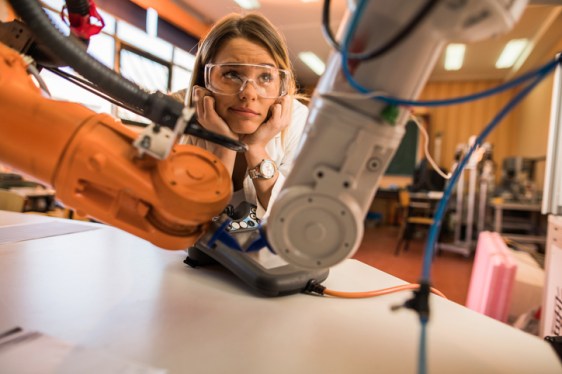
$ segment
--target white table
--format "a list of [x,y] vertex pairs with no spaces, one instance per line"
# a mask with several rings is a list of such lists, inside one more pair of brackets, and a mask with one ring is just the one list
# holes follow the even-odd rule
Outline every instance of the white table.
[[[416,373],[420,326],[416,314],[410,310],[390,311],[389,307],[410,298],[410,292],[389,295],[377,298],[348,300],[299,294],[277,298],[259,297],[231,276],[217,269],[192,269],[182,263],[186,253],[161,250],[144,241],[111,227],[63,220],[64,224],[93,226],[96,230],[0,244],[0,331],[16,326],[39,331],[60,339],[91,348],[104,350],[122,358],[165,369],[173,373]],[[562,368],[555,353],[546,342],[444,299],[431,297],[432,316],[428,329],[428,373],[560,373]],[[352,291],[376,289],[401,284],[401,280],[354,260],[348,260],[333,268],[325,284],[328,288]],[[49,223],[60,219],[4,212],[0,212],[0,240],[7,225],[15,228],[42,222]]]

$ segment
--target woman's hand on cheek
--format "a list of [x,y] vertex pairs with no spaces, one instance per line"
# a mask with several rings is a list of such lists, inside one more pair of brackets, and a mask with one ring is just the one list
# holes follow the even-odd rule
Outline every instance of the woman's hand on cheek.
[[215,109],[215,99],[211,94],[211,92],[204,88],[199,86],[194,86],[193,91],[193,102],[195,103],[198,122],[206,129],[215,133],[219,134],[238,140],[238,135],[232,132],[228,125],[218,114]]
[[271,116],[266,122],[262,123],[259,127],[253,134],[245,135],[240,139],[248,145],[259,145],[265,147],[267,143],[284,129],[289,126],[291,118],[291,109],[292,99],[288,94],[278,100],[276,103],[271,106]]

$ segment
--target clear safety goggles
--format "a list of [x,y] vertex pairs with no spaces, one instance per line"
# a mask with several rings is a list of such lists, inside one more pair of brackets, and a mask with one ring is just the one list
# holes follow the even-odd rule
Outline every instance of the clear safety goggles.
[[206,64],[204,77],[205,79],[205,87],[214,93],[226,95],[237,95],[245,89],[249,82],[253,85],[258,95],[264,98],[275,99],[286,95],[288,91],[290,72],[272,66],[255,64],[231,63],[223,64]]

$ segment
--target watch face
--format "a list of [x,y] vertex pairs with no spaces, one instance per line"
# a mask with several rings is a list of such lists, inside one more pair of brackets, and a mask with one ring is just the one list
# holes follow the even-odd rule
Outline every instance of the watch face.
[[260,165],[260,175],[261,173],[264,178],[272,178],[275,174],[275,166],[273,162],[269,160],[264,160]]

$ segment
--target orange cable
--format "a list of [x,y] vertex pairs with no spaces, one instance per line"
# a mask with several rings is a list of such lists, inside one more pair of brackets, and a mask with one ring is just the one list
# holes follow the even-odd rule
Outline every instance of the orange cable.
[[[405,285],[391,287],[379,290],[368,291],[358,292],[353,292],[337,291],[328,289],[324,289],[323,293],[327,295],[338,297],[347,298],[363,298],[379,296],[396,292],[407,290],[411,290],[419,288],[421,286],[418,284],[407,284]],[[447,299],[447,297],[440,291],[432,287],[431,286],[430,290],[437,295]]]

